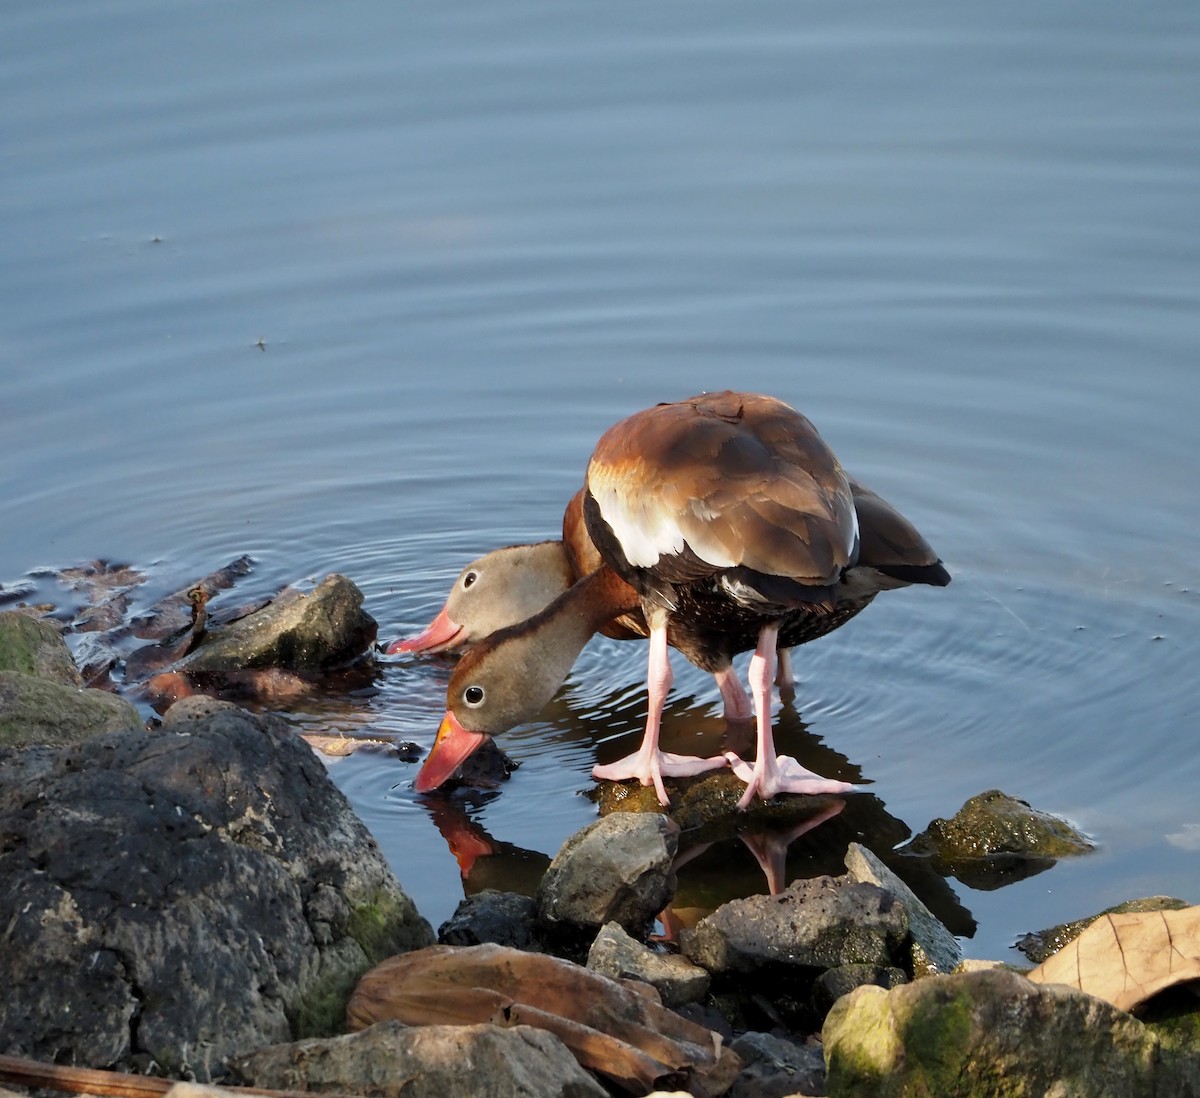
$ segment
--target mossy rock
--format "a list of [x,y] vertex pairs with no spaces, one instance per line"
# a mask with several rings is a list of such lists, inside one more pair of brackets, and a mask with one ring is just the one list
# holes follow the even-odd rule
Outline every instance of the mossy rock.
[[61,746],[78,743],[102,733],[142,728],[143,722],[136,708],[123,698],[99,690],[78,688],[17,671],[0,671],[0,747],[23,747],[35,744]]
[[934,978],[888,990],[863,986],[834,1004],[823,1029],[828,1093],[843,1098],[900,1098],[906,1096],[1029,1098],[1048,1094],[1094,1098],[1149,1098],[1153,1095],[1195,1093],[1200,1076],[1200,1059],[1177,1054],[1136,1018],[1098,999],[1059,985],[1036,985],[1014,973],[998,970]]
[[82,680],[68,647],[53,625],[47,621],[14,611],[0,612],[0,671],[14,671],[32,675],[70,686],[82,686]]
[[931,857],[940,872],[980,890],[990,890],[1036,874],[1053,866],[1059,858],[1090,853],[1095,847],[1088,837],[1063,819],[1033,808],[1027,803],[997,790],[990,790],[969,799],[951,819],[936,818],[900,852],[905,854]]

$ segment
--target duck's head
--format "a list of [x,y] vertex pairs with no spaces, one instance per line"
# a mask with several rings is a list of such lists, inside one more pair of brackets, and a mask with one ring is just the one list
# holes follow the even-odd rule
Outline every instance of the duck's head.
[[394,641],[387,649],[387,654],[447,652],[465,649],[498,630],[533,616],[569,587],[573,577],[561,541],[548,541],[539,543],[509,546],[489,553],[471,562],[459,573],[443,609],[419,635]]

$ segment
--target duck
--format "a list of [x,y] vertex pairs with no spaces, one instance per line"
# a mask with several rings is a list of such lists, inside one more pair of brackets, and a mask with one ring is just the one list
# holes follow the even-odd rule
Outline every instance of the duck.
[[[530,617],[494,630],[467,650],[450,678],[446,710],[433,748],[416,779],[418,792],[437,788],[486,739],[534,718],[561,685],[588,638],[615,622],[641,623],[649,640],[646,728],[640,750],[615,763],[594,768],[593,777],[653,785],[660,803],[670,804],[663,780],[730,765],[747,786],[737,807],[784,793],[849,792],[850,785],[821,777],[774,751],[770,706],[779,660],[777,652],[825,635],[860,613],[880,591],[916,584],[946,586],[951,576],[918,530],[886,501],[849,477],[809,420],[784,402],[761,394],[724,391],[645,409],[617,423],[601,437],[589,461],[578,504],[597,564]],[[751,650],[749,677],[757,747],[753,765],[730,752],[707,759],[663,753],[657,744],[662,711],[673,678],[667,649],[673,646],[697,667],[732,679],[732,656]]]

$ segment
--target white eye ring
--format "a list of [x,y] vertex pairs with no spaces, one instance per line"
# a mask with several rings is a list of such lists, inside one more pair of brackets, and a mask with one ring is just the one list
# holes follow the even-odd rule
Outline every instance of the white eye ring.
[[485,693],[483,688],[477,685],[471,685],[464,689],[462,696],[464,702],[468,707],[477,708],[483,704],[485,699]]
[[462,577],[461,585],[464,590],[469,588],[478,580],[479,576],[477,571],[471,570]]

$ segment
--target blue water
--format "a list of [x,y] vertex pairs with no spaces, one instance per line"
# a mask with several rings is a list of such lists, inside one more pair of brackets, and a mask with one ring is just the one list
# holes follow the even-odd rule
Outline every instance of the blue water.
[[[978,924],[968,954],[1007,957],[1018,935],[1147,892],[1200,901],[1196,672],[1200,635],[1200,518],[1195,421],[1200,402],[1200,10],[1191,4],[1020,3],[998,6],[764,3],[752,9],[697,4],[194,5],[66,0],[0,9],[0,584],[94,558],[133,562],[147,572],[144,605],[246,552],[257,564],[233,597],[246,599],[340,570],[359,583],[386,639],[426,622],[463,562],[496,544],[552,536],[597,435],[625,413],[708,388],[753,388],[785,398],[812,418],[849,468],[917,521],[956,577],[951,588],[888,594],[846,628],[799,653],[799,714],[912,832],[992,786],[1074,820],[1098,841],[1098,853],[993,892],[949,882]],[[523,767],[501,791],[462,798],[461,815],[534,864],[595,814],[585,797],[597,741],[638,731],[644,648],[595,641],[544,718],[507,740]],[[410,789],[415,766],[379,750],[329,763],[427,917],[447,917],[465,887],[435,820]],[[432,741],[448,668],[401,660],[382,667],[374,689],[290,707],[299,725]],[[681,736],[719,726],[712,682],[680,662],[668,729]]]

